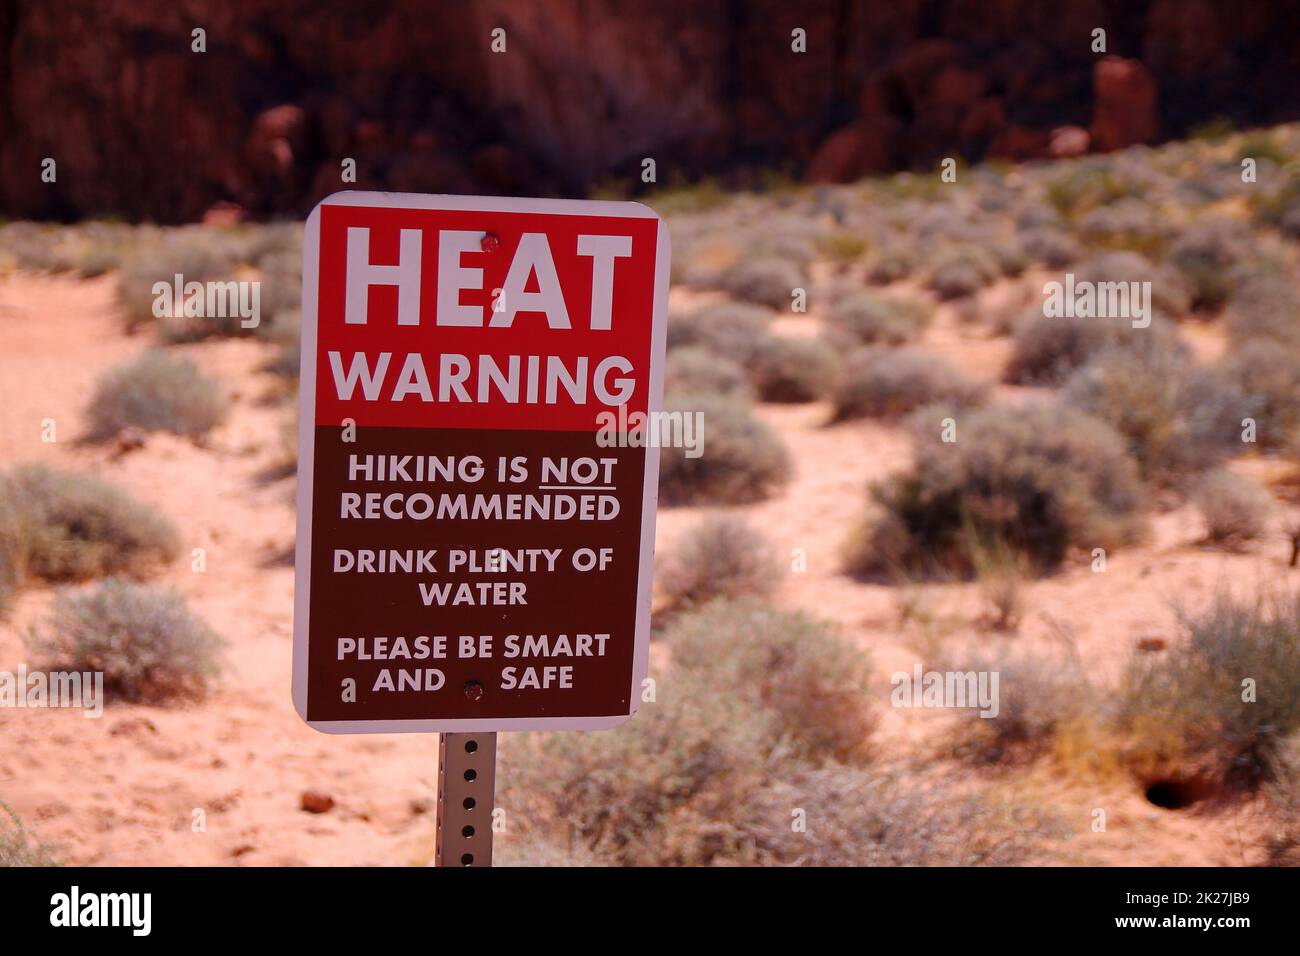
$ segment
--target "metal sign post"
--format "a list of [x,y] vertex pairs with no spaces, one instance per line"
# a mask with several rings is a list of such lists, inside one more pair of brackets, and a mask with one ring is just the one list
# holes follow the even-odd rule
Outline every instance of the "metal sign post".
[[437,824],[435,865],[439,867],[490,867],[492,858],[492,817],[495,791],[496,733],[445,733],[440,735],[437,793]]

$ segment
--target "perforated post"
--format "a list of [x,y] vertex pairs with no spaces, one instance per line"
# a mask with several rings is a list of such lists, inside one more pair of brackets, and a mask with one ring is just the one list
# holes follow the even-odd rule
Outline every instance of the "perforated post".
[[437,799],[436,867],[491,867],[492,851],[492,818],[495,784],[496,733],[446,733],[440,735]]

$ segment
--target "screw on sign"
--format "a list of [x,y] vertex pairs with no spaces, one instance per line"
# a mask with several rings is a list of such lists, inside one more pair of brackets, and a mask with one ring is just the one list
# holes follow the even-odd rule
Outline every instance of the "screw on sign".
[[645,423],[661,406],[669,259],[668,229],[654,212],[637,203],[343,192],[322,200],[307,220],[304,249],[293,693],[296,709],[310,726],[327,733],[440,732],[438,865],[490,865],[496,731],[609,729],[634,714],[646,673],[658,458],[655,437],[634,425],[611,435],[609,423]]

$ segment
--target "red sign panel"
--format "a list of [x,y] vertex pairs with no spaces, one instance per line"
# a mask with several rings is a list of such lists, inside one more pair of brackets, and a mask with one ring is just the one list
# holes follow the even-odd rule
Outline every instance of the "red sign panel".
[[602,728],[620,723],[636,710],[646,667],[658,452],[629,425],[660,409],[669,259],[667,228],[652,211],[636,203],[534,200],[345,192],[326,198],[310,215],[305,234],[293,699],[306,722],[325,732],[466,731]]

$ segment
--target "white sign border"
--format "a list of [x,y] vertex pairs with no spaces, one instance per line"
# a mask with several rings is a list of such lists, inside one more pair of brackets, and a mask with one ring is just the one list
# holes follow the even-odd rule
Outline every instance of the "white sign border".
[[307,217],[304,233],[300,372],[292,696],[297,714],[312,728],[326,734],[491,732],[611,729],[626,722],[638,710],[642,685],[647,675],[658,484],[659,446],[646,447],[636,608],[634,654],[628,714],[593,717],[536,717],[514,718],[311,721],[307,717],[308,644],[314,457],[320,222],[320,209],[325,206],[351,206],[520,213],[625,218],[650,218],[658,220],[652,318],[648,412],[662,409],[671,244],[667,224],[655,211],[640,203],[616,201],[533,199],[362,191],[341,191],[322,199]]

